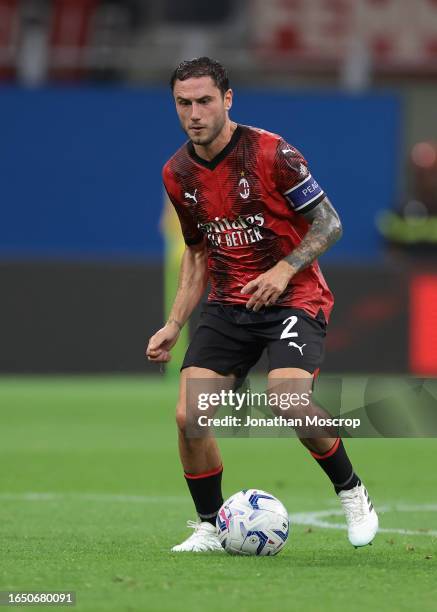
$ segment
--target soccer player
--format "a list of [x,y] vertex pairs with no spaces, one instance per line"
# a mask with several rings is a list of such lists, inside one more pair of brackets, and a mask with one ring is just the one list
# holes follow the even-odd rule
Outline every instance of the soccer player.
[[[221,487],[223,466],[219,450],[214,436],[190,437],[187,432],[187,382],[191,380],[222,381],[244,378],[266,347],[269,361],[269,385],[279,379],[302,380],[310,385],[321,363],[327,324],[333,303],[333,297],[319,268],[317,258],[340,238],[342,230],[338,214],[308,168],[307,162],[298,150],[279,136],[264,130],[235,123],[229,117],[233,96],[226,71],[219,62],[206,57],[181,62],[172,75],[171,86],[180,123],[189,139],[163,167],[163,179],[168,195],[178,214],[186,246],[182,259],[178,289],[168,321],[149,341],[146,353],[151,362],[167,362],[181,330],[202,297],[209,278],[211,290],[181,368],[180,389],[176,415],[179,438],[179,450],[186,481],[199,518],[198,522],[188,522],[195,530],[184,542],[171,548],[174,552],[221,550],[215,528],[216,515],[223,501]],[[350,543],[357,547],[369,544],[377,532],[378,518],[366,490],[353,468],[340,437],[306,437],[301,440],[331,481],[345,512]]]

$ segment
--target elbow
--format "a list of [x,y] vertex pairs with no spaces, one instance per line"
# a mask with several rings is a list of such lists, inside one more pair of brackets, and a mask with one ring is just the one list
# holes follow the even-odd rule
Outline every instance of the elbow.
[[343,234],[343,228],[342,224],[340,220],[338,220],[338,224],[336,225],[335,232],[335,242],[339,241],[342,238]]
[[343,227],[341,222],[338,216],[337,216],[334,223],[333,222],[332,233],[332,243],[336,243],[337,242],[342,238],[343,234]]

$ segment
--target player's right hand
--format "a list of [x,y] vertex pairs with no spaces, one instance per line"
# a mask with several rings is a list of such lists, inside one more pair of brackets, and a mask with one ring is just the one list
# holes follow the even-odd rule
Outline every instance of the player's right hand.
[[175,323],[167,323],[164,327],[157,331],[150,339],[145,354],[149,361],[160,363],[165,363],[170,361],[171,357],[170,350],[176,343],[180,333],[180,330]]

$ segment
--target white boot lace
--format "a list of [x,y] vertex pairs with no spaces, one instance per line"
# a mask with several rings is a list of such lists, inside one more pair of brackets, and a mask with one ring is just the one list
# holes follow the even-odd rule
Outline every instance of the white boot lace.
[[[211,523],[189,520],[187,520],[187,527],[190,528],[194,529],[194,532],[191,537],[198,535],[201,535],[202,537],[206,535],[212,535],[212,532],[209,526],[210,524]],[[215,536],[215,531],[214,534]]]
[[368,511],[367,504],[364,495],[360,492],[349,494],[345,491],[341,497],[342,504],[345,512],[347,524],[357,524],[362,522],[367,519]]
[[187,526],[188,528],[192,528],[197,530],[197,528],[199,528],[201,524],[200,521],[187,520]]

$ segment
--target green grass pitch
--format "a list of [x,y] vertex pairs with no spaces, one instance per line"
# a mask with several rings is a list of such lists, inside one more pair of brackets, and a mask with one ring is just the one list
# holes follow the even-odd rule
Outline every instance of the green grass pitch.
[[[381,531],[372,547],[355,550],[348,543],[345,530],[324,525],[344,520],[333,512],[339,507],[328,481],[311,457],[295,439],[229,439],[220,441],[224,459],[224,492],[226,496],[242,488],[259,487],[279,496],[291,514],[304,514],[311,524],[294,523],[287,547],[276,557],[255,558],[231,557],[224,554],[170,554],[170,547],[188,535],[185,519],[195,518],[177,456],[173,410],[177,385],[157,378],[0,378],[0,533],[0,590],[74,590],[77,594],[76,610],[152,611],[285,610],[331,611],[346,610],[436,610],[437,595],[437,499],[435,472],[437,439],[347,441],[352,460],[369,489],[376,506],[385,510],[380,513]],[[333,511],[320,524],[310,518],[323,510]]]

